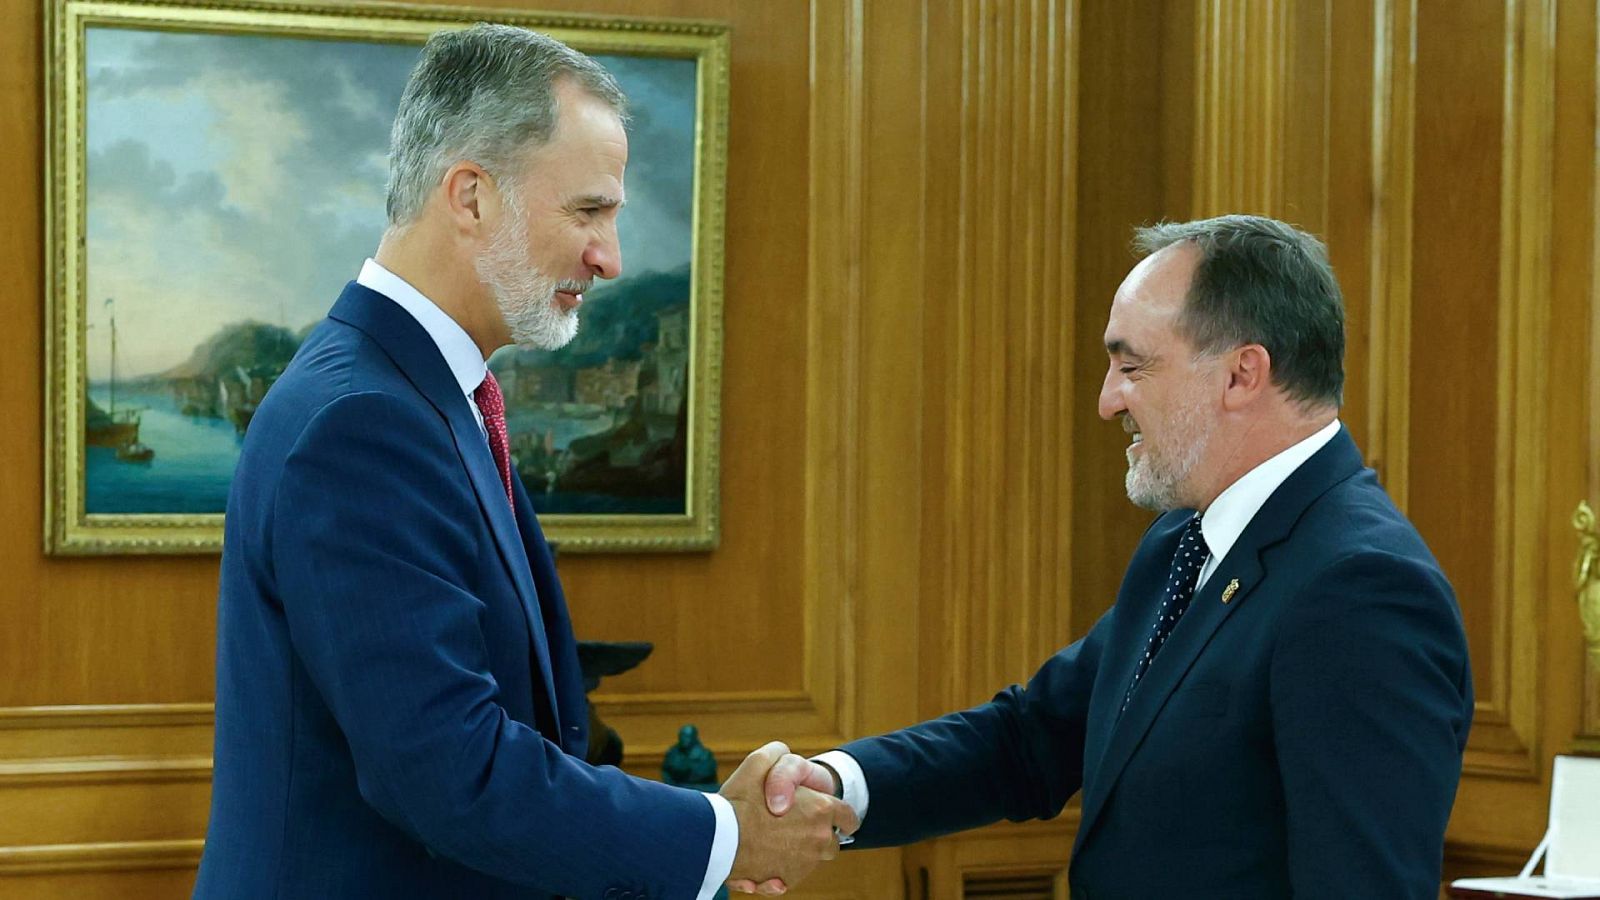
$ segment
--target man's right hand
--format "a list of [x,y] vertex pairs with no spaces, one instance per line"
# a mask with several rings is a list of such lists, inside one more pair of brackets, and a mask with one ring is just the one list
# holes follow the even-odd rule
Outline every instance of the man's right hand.
[[793,801],[797,788],[803,787],[832,796],[839,796],[841,788],[832,770],[828,767],[793,753],[785,753],[772,767],[766,777],[765,794],[768,809],[775,815],[784,815]]
[[860,824],[849,806],[830,794],[799,786],[781,818],[768,811],[767,783],[770,771],[789,751],[783,743],[772,742],[752,753],[727,780],[719,792],[733,805],[739,828],[739,843],[730,877],[730,884],[748,892],[754,884],[758,893],[779,894],[808,875],[820,862],[833,859],[839,853],[836,832],[851,835]]

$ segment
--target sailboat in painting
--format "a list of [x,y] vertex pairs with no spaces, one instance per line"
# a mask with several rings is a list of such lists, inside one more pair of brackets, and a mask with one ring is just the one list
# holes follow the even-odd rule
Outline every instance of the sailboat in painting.
[[142,408],[126,406],[119,410],[116,401],[116,345],[117,341],[114,300],[108,297],[105,305],[110,311],[110,351],[109,410],[103,409],[90,398],[86,398],[86,444],[90,446],[113,447],[116,451],[116,459],[126,462],[149,462],[154,457],[154,450],[138,440]]

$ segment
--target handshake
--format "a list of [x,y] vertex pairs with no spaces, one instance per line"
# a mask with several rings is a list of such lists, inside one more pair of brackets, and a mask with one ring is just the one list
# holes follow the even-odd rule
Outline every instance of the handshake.
[[788,751],[782,742],[772,742],[751,753],[718,791],[733,807],[738,824],[739,844],[727,884],[732,890],[769,895],[781,894],[804,878],[821,862],[837,857],[841,837],[853,834],[860,825],[854,810],[835,796],[839,788],[830,769]]

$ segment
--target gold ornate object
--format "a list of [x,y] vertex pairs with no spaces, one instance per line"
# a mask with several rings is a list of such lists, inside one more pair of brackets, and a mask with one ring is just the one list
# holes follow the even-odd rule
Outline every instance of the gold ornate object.
[[1573,526],[1579,532],[1579,549],[1574,565],[1574,582],[1590,665],[1600,672],[1600,531],[1594,511],[1585,500],[1580,502],[1572,517]]
[[1226,605],[1230,602],[1232,598],[1239,588],[1239,580],[1236,578],[1231,580],[1225,588],[1222,595],[1221,602]]

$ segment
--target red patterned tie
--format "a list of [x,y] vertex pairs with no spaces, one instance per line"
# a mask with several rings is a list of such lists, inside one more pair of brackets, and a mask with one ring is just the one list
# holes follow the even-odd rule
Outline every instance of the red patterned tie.
[[512,492],[508,429],[506,420],[504,398],[496,379],[491,371],[486,371],[485,379],[474,392],[474,398],[483,418],[489,444],[510,504],[514,511],[514,496]]

